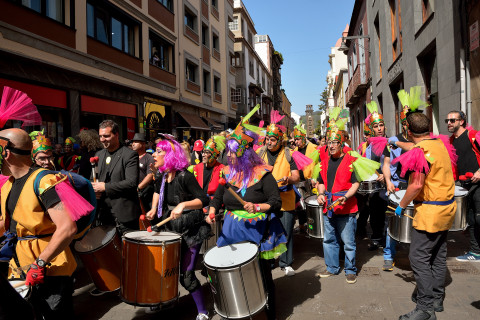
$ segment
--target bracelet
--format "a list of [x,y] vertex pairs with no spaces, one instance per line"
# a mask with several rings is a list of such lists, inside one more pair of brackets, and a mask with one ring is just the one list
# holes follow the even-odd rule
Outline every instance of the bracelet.
[[324,196],[326,194],[324,193],[319,193],[318,196]]

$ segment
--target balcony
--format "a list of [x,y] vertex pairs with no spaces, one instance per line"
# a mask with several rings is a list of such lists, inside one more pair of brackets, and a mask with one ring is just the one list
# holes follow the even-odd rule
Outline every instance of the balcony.
[[202,59],[205,64],[210,65],[210,51],[208,47],[202,46]]
[[367,78],[367,74],[365,64],[358,64],[355,70],[352,78],[351,78],[347,88],[345,96],[347,102],[347,106],[352,106],[358,101],[361,96],[365,94],[368,88],[370,79]]
[[206,18],[208,21],[209,16],[208,11],[208,2],[207,2],[204,0],[202,1],[201,2],[201,10],[202,16]]

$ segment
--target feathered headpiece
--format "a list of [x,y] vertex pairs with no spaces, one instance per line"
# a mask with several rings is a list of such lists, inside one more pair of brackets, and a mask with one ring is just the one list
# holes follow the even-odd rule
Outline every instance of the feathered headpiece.
[[37,107],[33,104],[31,99],[26,94],[22,92],[9,87],[5,86],[3,92],[0,107],[0,128],[3,128],[5,124],[8,120],[18,120],[23,122],[22,127],[26,126],[41,125],[42,122],[40,114],[38,112]]
[[226,138],[222,136],[216,135],[218,136],[214,136],[208,140],[205,144],[203,149],[211,152],[213,157],[216,159],[225,148],[226,146]]
[[420,99],[421,91],[421,86],[415,86],[410,88],[410,93],[408,93],[403,89],[398,92],[397,95],[403,107],[403,109],[400,115],[401,122],[405,121],[408,113],[413,112],[421,112],[426,106],[426,102]]
[[337,140],[341,142],[341,143],[345,142],[345,136],[343,132],[345,128],[345,123],[346,123],[348,119],[344,118],[342,118],[338,120],[334,124],[330,126],[330,130],[327,133],[327,140]]
[[300,138],[305,139],[307,133],[305,129],[303,128],[303,124],[301,120],[299,123],[299,124],[294,127],[294,132],[293,130],[294,136],[294,138]]
[[376,102],[375,101],[371,101],[371,102],[366,104],[366,106],[370,113],[369,120],[369,125],[371,129],[375,123],[384,122],[384,120],[383,115],[379,113],[378,106]]
[[286,129],[283,125],[277,124],[286,116],[280,114],[278,110],[272,110],[271,113],[271,122],[269,126],[268,124],[266,135],[269,136],[273,136],[279,140],[284,137],[283,136],[286,131]]
[[40,152],[46,152],[49,150],[53,150],[53,148],[50,139],[49,139],[44,135],[43,130],[41,131],[34,131],[29,134],[32,139],[32,158],[35,159],[36,155]]
[[339,107],[334,107],[329,109],[329,121],[327,124],[327,136],[332,126],[334,126],[336,122],[341,111],[341,108]]
[[372,136],[373,135],[371,130],[368,124],[365,121],[364,126],[364,135],[368,135]]
[[66,147],[68,145],[73,146],[75,143],[76,142],[74,138],[70,137],[68,137],[65,139],[65,143]]
[[247,148],[253,147],[254,138],[246,134],[247,129],[248,130],[258,134],[261,129],[258,127],[248,124],[249,119],[253,116],[254,113],[260,109],[260,105],[257,105],[243,118],[232,133],[230,134],[229,139],[232,139],[238,142],[239,145],[236,152],[236,157],[241,157]]

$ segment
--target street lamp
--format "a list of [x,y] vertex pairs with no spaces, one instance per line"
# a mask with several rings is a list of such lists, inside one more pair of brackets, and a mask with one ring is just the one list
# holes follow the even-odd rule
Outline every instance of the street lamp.
[[[349,49],[350,48],[346,45],[345,40],[364,39],[368,39],[369,41],[370,37],[367,35],[361,35],[359,36],[352,36],[342,37],[342,41],[341,45],[338,49],[338,50],[343,52],[346,56],[348,53]],[[359,46],[370,53],[370,51],[359,43],[358,44]]]

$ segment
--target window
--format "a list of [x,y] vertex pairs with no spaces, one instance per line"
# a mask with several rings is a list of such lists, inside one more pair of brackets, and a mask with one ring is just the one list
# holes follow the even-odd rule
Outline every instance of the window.
[[356,42],[353,42],[352,51],[352,55],[353,67],[352,72],[355,72],[355,70],[357,66],[357,57],[356,46]]
[[214,92],[218,94],[221,94],[221,85],[220,78],[216,76],[214,76],[214,80],[213,82],[214,88]]
[[375,33],[376,37],[378,54],[378,74],[380,80],[382,77],[382,61],[381,42],[380,32],[379,23],[379,19],[378,14],[374,22]]
[[391,24],[392,46],[392,51],[393,61],[395,61],[398,56],[402,51],[402,34],[401,17],[401,13],[400,0],[389,0],[390,10]]
[[186,63],[186,79],[192,82],[197,83],[197,66],[191,62],[187,60]]
[[422,0],[422,22],[425,23],[426,21],[430,16],[433,12],[432,4],[431,1],[433,0]]
[[220,52],[219,37],[214,32],[212,35],[212,45],[213,49],[219,52]]
[[266,89],[265,86],[265,75],[262,75],[262,88]]
[[161,37],[157,35],[150,31],[149,45],[150,53],[149,60],[150,58],[150,63],[165,70],[174,73],[174,64],[173,60],[174,54],[174,46],[170,43]]
[[209,37],[208,26],[202,24],[202,43],[205,47],[209,48]]
[[248,41],[253,48],[253,36],[251,32],[249,30],[248,33]]
[[197,30],[196,25],[197,24],[196,22],[197,18],[196,15],[195,15],[186,8],[185,9],[184,24],[194,31],[196,31]]
[[236,59],[234,54],[230,53],[230,65],[231,67],[235,67],[236,65]]
[[160,3],[164,6],[170,11],[173,11],[173,7],[172,0],[158,0],[156,1]]
[[256,35],[255,37],[255,41],[256,43],[267,42],[267,35]]
[[229,29],[232,31],[237,31],[238,29],[238,16],[236,16],[234,17],[232,22],[229,22]]
[[249,72],[250,76],[254,77],[254,65],[253,61],[250,60],[249,63]]
[[55,20],[61,23],[64,23],[64,0],[16,0],[15,2],[21,3],[21,5],[31,9],[47,17]]
[[118,12],[114,12],[110,7],[94,7],[91,3],[87,3],[87,34],[95,39],[131,55],[135,55],[135,30],[140,25],[128,16]]
[[210,72],[204,70],[203,73],[203,92],[207,94],[210,94],[211,92],[210,76]]
[[235,52],[235,66],[240,67],[244,66],[243,65],[243,63],[241,63],[240,54],[239,52]]
[[231,88],[231,101],[234,103],[241,103],[241,88]]
[[216,8],[217,10],[218,8],[218,0],[211,0],[211,3],[212,7]]

